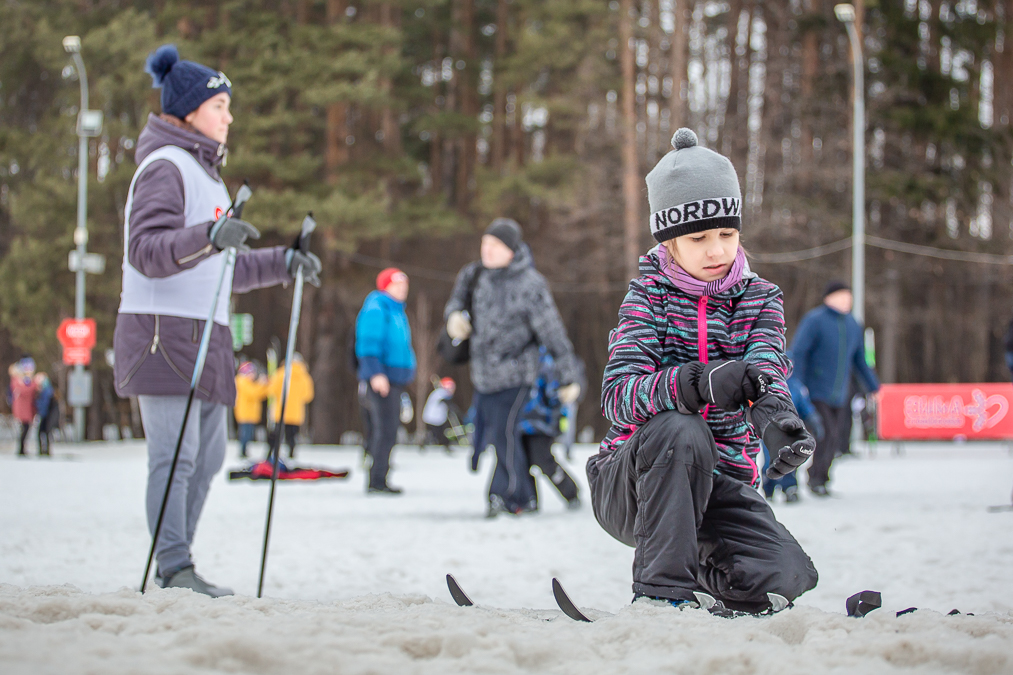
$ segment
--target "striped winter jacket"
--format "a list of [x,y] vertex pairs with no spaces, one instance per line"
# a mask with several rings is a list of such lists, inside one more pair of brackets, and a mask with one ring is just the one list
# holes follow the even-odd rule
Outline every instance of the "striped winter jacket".
[[[781,289],[746,269],[742,282],[727,291],[711,296],[694,297],[677,288],[662,270],[654,250],[640,259],[641,276],[633,280],[619,311],[619,325],[610,334],[609,359],[605,369],[602,390],[602,412],[613,424],[600,447],[600,452],[589,460],[589,467],[603,463],[641,426],[660,411],[676,409],[677,368],[689,361],[742,360],[754,363],[773,378],[770,391],[792,405],[786,382],[792,367],[787,354]],[[718,472],[755,485],[758,479],[755,457],[759,450],[759,440],[745,418],[745,411],[727,412],[710,406],[705,413],[719,452]]]

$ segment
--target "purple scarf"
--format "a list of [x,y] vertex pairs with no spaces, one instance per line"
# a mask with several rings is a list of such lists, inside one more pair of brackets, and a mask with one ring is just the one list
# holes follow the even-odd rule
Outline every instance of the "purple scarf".
[[740,246],[729,272],[725,277],[711,282],[705,282],[697,279],[684,270],[672,259],[664,245],[658,245],[658,253],[661,269],[670,280],[681,290],[692,296],[711,296],[728,290],[743,280],[744,273],[748,273],[748,264],[746,260],[744,251]]

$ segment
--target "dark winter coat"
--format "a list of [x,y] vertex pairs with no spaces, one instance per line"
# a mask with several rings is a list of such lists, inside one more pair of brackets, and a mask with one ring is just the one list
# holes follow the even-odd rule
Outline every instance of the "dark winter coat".
[[[543,346],[555,358],[562,386],[579,380],[579,372],[572,346],[544,277],[534,269],[530,249],[522,243],[510,264],[503,269],[487,269],[482,272],[475,287],[471,313],[473,330],[470,341],[471,380],[476,390],[488,394],[515,387],[528,387],[536,381],[539,368],[539,345]],[[455,311],[463,310],[468,283],[480,262],[474,262],[462,268],[444,312],[444,321]]]
[[[193,267],[215,252],[208,237],[211,224],[184,227],[184,184],[178,169],[169,161],[162,160],[151,163],[136,181],[129,227],[131,233],[127,255],[131,265],[147,277],[164,278]],[[153,395],[187,395],[205,321],[181,317],[118,313],[114,337],[115,364],[114,369],[116,391],[120,396]],[[213,178],[219,179],[219,168],[225,155],[225,146],[197,132],[182,128],[154,115],[150,116],[138,139],[135,159],[138,164],[149,154],[166,145],[174,145],[189,151]],[[216,323],[213,327],[206,363],[197,391],[198,398],[231,406],[235,401],[234,362],[230,329]],[[238,293],[291,281],[286,269],[283,246],[256,250],[237,256],[232,291]],[[200,298],[201,306],[207,305],[215,289],[208,288],[208,298]]]
[[880,385],[876,375],[866,362],[864,346],[864,331],[852,314],[843,314],[824,304],[807,313],[799,324],[789,352],[793,362],[795,375],[808,388],[810,397],[814,401],[820,401],[834,407],[843,407],[849,400],[852,369],[857,376],[863,389],[867,391],[877,391]]
[[[676,410],[678,370],[683,364],[700,360],[743,360],[754,364],[771,377],[770,391],[791,406],[786,380],[792,370],[785,349],[785,330],[781,290],[774,284],[750,273],[729,290],[710,296],[694,297],[679,289],[662,270],[655,251],[640,258],[640,276],[633,280],[619,311],[619,324],[610,335],[608,359],[602,389],[602,412],[614,424],[603,440],[600,453],[589,460],[589,467],[611,461],[616,451],[640,428],[661,412]],[[758,479],[755,457],[760,448],[758,437],[746,421],[744,409],[729,412],[710,407],[705,418],[719,452],[717,471],[753,485]]]

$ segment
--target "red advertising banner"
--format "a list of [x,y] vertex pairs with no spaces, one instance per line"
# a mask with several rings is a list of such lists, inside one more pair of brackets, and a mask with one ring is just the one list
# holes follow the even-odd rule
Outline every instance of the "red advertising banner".
[[63,362],[68,365],[89,365],[91,360],[91,349],[96,345],[96,324],[94,319],[66,319],[61,322],[57,332],[57,336],[63,348]]
[[878,436],[884,440],[942,440],[965,439],[992,440],[1013,439],[1013,384],[981,383],[977,384],[919,384],[883,385],[878,393]]

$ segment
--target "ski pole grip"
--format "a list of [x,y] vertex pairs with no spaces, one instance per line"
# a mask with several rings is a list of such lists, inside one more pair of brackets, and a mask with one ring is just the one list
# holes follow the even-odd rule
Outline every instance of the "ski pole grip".
[[300,235],[297,240],[294,247],[299,250],[305,252],[309,252],[311,234],[315,229],[317,224],[311,212],[309,212],[302,223]]
[[232,217],[240,220],[245,204],[252,195],[252,190],[249,186],[248,182],[244,181],[244,183],[239,189],[233,202],[231,217]]

